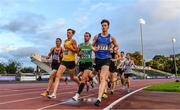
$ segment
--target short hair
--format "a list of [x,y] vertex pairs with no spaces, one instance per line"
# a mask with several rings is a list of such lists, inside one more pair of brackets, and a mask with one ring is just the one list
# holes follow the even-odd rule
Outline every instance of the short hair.
[[101,24],[106,23],[107,23],[109,27],[110,23],[107,19],[103,19],[101,22]]
[[119,52],[122,53],[124,54],[124,51]]
[[73,35],[75,34],[75,30],[74,29],[68,28],[67,31],[72,31]]
[[60,40],[58,41],[62,42],[61,38],[56,38],[56,40]]
[[125,54],[131,56],[131,53],[130,53]]
[[91,34],[89,32],[85,32],[85,34],[88,34],[91,39]]

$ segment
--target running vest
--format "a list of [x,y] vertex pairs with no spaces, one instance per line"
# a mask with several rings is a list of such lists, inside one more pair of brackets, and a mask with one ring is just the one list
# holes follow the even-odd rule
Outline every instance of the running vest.
[[131,70],[132,65],[133,65],[131,60],[127,60],[127,58],[124,63],[125,69],[125,73],[131,73],[132,69]]
[[81,55],[80,56],[80,62],[83,63],[88,62],[92,62],[92,53],[91,44],[86,45],[83,43],[82,42],[79,46]]
[[52,52],[52,63],[60,63],[62,58],[61,59],[62,49],[61,47],[60,50],[57,50],[55,47]]
[[95,57],[99,59],[106,59],[111,58],[111,54],[109,50],[110,46],[110,34],[107,35],[109,36],[103,37],[102,38],[101,34],[98,34],[97,42],[97,46],[98,50],[95,54]]
[[[75,61],[75,52],[70,51],[72,50],[66,49],[64,47],[63,58],[62,60],[65,61]],[[64,43],[65,44],[73,46],[73,40],[72,39],[70,40],[65,40]]]

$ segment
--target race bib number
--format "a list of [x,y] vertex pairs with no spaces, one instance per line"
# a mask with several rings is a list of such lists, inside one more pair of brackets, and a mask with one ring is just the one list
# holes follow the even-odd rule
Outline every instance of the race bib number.
[[65,50],[64,53],[64,55],[68,55],[68,50]]

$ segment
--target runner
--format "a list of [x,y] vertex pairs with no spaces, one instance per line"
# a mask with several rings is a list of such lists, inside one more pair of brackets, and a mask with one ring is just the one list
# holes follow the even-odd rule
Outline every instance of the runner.
[[75,55],[77,52],[77,45],[76,41],[72,39],[73,35],[75,34],[75,30],[71,29],[67,29],[67,38],[64,42],[64,49],[62,62],[59,68],[58,69],[56,76],[54,89],[52,94],[47,96],[49,97],[47,98],[56,98],[56,94],[58,87],[59,83],[59,79],[61,78],[63,73],[64,73],[66,69],[70,69],[69,72],[69,73],[71,80],[75,81],[79,86],[79,81],[77,77],[74,76],[75,72]]
[[110,77],[111,87],[111,94],[115,93],[114,92],[115,86],[116,86],[116,82],[117,78],[116,79],[117,75],[117,72],[116,74],[117,69],[117,65],[116,64],[118,63],[116,63],[118,59],[118,50],[114,48],[113,49],[112,54],[111,52],[112,57],[110,65],[110,70],[109,68],[110,73]]
[[[50,74],[48,85],[47,89],[42,94],[41,92],[41,96],[47,96],[49,95],[49,91],[50,91],[53,85],[54,79],[56,75],[56,73],[60,65],[62,58],[63,51],[62,50],[61,44],[62,40],[60,38],[56,38],[56,47],[51,48],[50,52],[49,53],[47,58],[45,59],[49,59],[52,55],[52,61],[51,66],[52,70]],[[63,80],[67,82],[68,81],[62,78],[61,80]]]
[[109,25],[110,25],[109,21],[104,19],[104,20],[101,21],[102,31],[102,33],[100,33],[94,37],[94,39],[92,45],[94,49],[92,50],[95,50],[95,61],[97,69],[100,74],[100,81],[98,97],[96,103],[95,101],[95,106],[99,106],[100,105],[102,96],[104,92],[105,88],[107,84],[107,80],[109,75],[109,68],[111,56],[110,50],[112,50],[111,45],[112,43],[115,47],[116,50],[118,47],[118,46],[116,42],[115,38],[108,33]]
[[130,88],[129,90],[130,86],[130,78],[133,74],[132,70],[132,66],[134,66],[135,68],[134,62],[131,58],[130,53],[127,53],[126,55],[126,59],[124,63],[124,67],[123,68],[125,72],[124,71],[125,81],[125,86],[127,86],[127,92],[130,92]]
[[124,83],[125,78],[124,77],[124,72],[123,67],[125,60],[125,56],[123,51],[121,51],[119,57],[119,63],[117,67],[118,71],[118,75],[121,81],[122,87],[123,90],[125,88]]
[[91,39],[91,34],[89,32],[85,32],[84,37],[84,43],[82,43],[79,45],[79,49],[78,50],[80,59],[79,60],[79,68],[81,75],[81,79],[80,84],[78,90],[78,91],[74,97],[72,99],[75,101],[77,101],[84,88],[85,84],[89,81],[89,77],[91,77],[91,74],[90,74],[92,71],[91,72],[92,68],[92,48],[90,42],[89,44],[90,37]]

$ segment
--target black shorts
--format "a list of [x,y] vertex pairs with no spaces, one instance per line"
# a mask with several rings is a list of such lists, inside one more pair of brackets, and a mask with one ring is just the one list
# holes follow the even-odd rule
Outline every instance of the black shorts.
[[123,75],[124,71],[122,68],[119,68],[118,70],[118,74],[121,75]]
[[62,61],[61,65],[67,66],[66,67],[67,69],[71,69],[75,68],[75,61]]
[[124,74],[124,76],[125,78],[132,77],[133,74],[131,73],[128,73]]
[[87,69],[90,70],[92,70],[92,62],[88,62],[82,63],[80,61],[79,68],[79,72],[82,72]]
[[110,62],[110,58],[106,59],[97,59],[96,57],[95,61],[96,65],[96,70],[101,70],[101,67],[105,65],[109,66],[111,61]]
[[60,65],[60,63],[52,63],[51,66],[52,70],[58,70],[58,69]]
[[110,72],[113,73],[117,71],[117,67],[112,63],[111,62],[109,69]]

